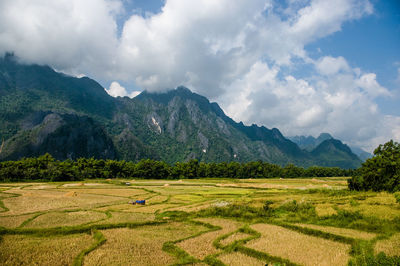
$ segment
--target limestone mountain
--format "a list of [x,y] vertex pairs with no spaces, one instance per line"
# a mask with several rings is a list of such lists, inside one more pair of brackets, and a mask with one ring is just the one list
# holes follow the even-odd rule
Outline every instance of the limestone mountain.
[[315,138],[312,136],[299,136],[289,137],[289,139],[295,143],[302,149],[304,149],[308,151],[312,151],[314,149],[320,144],[324,141],[329,139],[333,139],[333,137],[328,133],[322,133],[316,138]]
[[195,158],[204,161],[241,161],[262,160],[282,164],[286,164],[290,162],[298,164],[312,164],[311,155],[303,151],[295,144],[282,136],[278,129],[270,129],[253,125],[249,127],[235,122],[224,114],[221,108],[215,103],[210,103],[208,99],[192,92],[185,87],[179,87],[162,94],[144,92],[133,99],[120,99],[120,109],[117,116],[117,120],[124,121],[127,126],[124,130],[131,128],[131,133],[152,146],[163,150],[159,154],[160,158],[167,161],[181,161]]
[[[300,148],[311,152],[312,151],[325,140],[334,139],[329,133],[321,133],[316,139],[312,136],[299,136],[289,137],[290,140],[297,144]],[[358,156],[363,162],[367,159],[372,157],[372,154],[371,154],[356,146],[352,145],[351,147],[350,145],[351,152]]]
[[317,165],[323,166],[327,166],[336,165],[342,168],[356,168],[361,164],[361,160],[355,155],[347,145],[338,140],[331,138],[333,139],[328,139],[319,144],[316,148],[311,151],[311,153],[317,160]]
[[125,97],[114,98],[108,95],[102,86],[90,78],[76,78],[57,72],[46,66],[19,64],[13,56],[7,56],[0,60],[0,138],[5,140],[0,156],[0,160],[15,159],[25,156],[34,156],[48,152],[58,159],[85,157],[120,159],[136,161],[145,158],[163,160],[170,163],[192,159],[209,162],[236,161],[240,162],[258,160],[284,165],[291,163],[302,166],[318,165],[333,166],[342,166],[345,160],[346,166],[357,167],[359,163],[357,156],[337,145],[314,152],[303,150],[296,144],[283,136],[278,129],[254,125],[248,126],[234,121],[226,115],[217,103],[210,103],[208,99],[182,87],[162,93],[154,93],[144,92],[132,99]]

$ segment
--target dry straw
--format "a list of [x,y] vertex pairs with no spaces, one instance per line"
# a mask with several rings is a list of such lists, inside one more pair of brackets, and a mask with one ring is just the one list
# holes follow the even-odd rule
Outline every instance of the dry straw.
[[301,227],[304,227],[321,231],[333,234],[351,238],[361,239],[366,240],[370,240],[376,237],[377,235],[373,233],[351,229],[334,227],[328,226],[324,226],[308,224],[295,224]]
[[197,233],[205,229],[199,226],[181,223],[170,223],[156,226],[147,226],[131,229],[126,228],[105,230],[102,232],[107,240],[104,244],[86,256],[84,259],[84,265],[168,265],[173,263],[175,258],[162,250],[163,242],[172,241],[186,237]]
[[251,236],[249,235],[241,232],[237,232],[224,239],[219,242],[224,246],[231,244],[235,241],[241,240],[247,238]]
[[234,253],[230,253],[224,254],[219,256],[218,259],[221,260],[224,264],[232,266],[262,266],[266,265],[266,263],[261,261],[254,258],[238,252],[232,252]]
[[391,256],[400,256],[400,233],[396,233],[396,234],[391,237],[391,238],[384,240],[378,241],[375,246],[375,253],[377,253],[384,252],[386,255]]
[[0,265],[71,265],[74,259],[80,252],[82,250],[90,246],[94,242],[91,236],[87,234],[82,234],[80,235],[74,235],[51,237],[40,237],[17,235],[6,235],[2,237],[0,248]]
[[104,219],[107,217],[104,213],[89,211],[79,211],[75,212],[53,212],[44,214],[39,216],[25,226],[29,228],[46,228],[64,226],[69,226],[80,225]]
[[249,242],[246,246],[253,249],[264,252],[273,256],[284,258],[296,263],[304,265],[346,265],[350,257],[349,255],[350,245],[336,242],[312,236],[302,234],[279,226],[267,224],[257,224],[250,227],[262,234],[261,238]]
[[209,223],[215,226],[220,226],[222,229],[215,231],[209,232],[201,235],[197,237],[188,239],[177,244],[181,248],[187,252],[191,255],[199,259],[204,259],[206,256],[217,253],[218,251],[213,245],[213,241],[217,238],[223,235],[234,231],[238,229],[241,225],[240,223],[233,221],[225,219],[209,218],[197,219],[202,222]]

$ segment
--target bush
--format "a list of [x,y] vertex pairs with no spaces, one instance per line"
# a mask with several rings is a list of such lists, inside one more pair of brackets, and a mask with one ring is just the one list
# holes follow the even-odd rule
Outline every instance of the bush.
[[267,200],[264,204],[263,208],[265,212],[266,211],[270,211],[271,210],[271,206],[269,205],[272,205],[274,202],[270,200]]
[[348,180],[348,186],[350,190],[366,190],[381,191],[383,190],[391,192],[400,191],[400,144],[391,140],[383,145],[379,145],[374,152],[374,157],[366,160],[362,165],[358,172],[359,174]]
[[394,192],[394,196],[396,200],[396,202],[400,204],[400,192],[396,192],[395,194]]

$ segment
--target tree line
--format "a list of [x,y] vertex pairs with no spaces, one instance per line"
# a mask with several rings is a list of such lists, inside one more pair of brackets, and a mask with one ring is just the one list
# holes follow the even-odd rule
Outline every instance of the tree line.
[[210,163],[199,162],[198,160],[191,160],[187,162],[178,162],[173,165],[170,165],[162,161],[157,161],[149,159],[142,160],[137,163],[126,161],[109,160],[89,158],[80,158],[76,160],[57,161],[49,153],[41,156],[33,158],[24,158],[17,161],[10,161],[0,162],[0,182],[29,181],[75,181],[87,179],[136,178],[149,179],[168,179],[201,178],[275,178],[279,177],[286,178],[313,177],[352,176],[356,170],[350,169],[343,169],[336,167],[323,167],[315,166],[304,168],[289,164],[284,167],[266,162],[258,161],[243,163],[234,162]]
[[352,178],[348,180],[348,186],[350,190],[361,190],[386,191],[393,192],[400,191],[400,144],[391,140],[390,141],[380,145],[374,150],[374,157],[367,159],[357,171],[357,173]]

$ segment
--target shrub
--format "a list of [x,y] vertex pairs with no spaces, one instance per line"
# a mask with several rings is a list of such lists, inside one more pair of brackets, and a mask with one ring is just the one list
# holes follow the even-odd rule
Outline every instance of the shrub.
[[395,194],[394,192],[394,196],[396,200],[396,202],[400,204],[400,192],[396,192]]
[[362,165],[358,172],[359,174],[348,180],[348,187],[352,190],[366,190],[381,191],[383,190],[391,192],[400,191],[400,144],[391,140],[383,145],[379,145],[374,152],[374,157],[366,160]]
[[271,206],[269,205],[272,205],[274,202],[270,200],[267,200],[264,204],[263,209],[266,211],[270,211],[271,210]]

